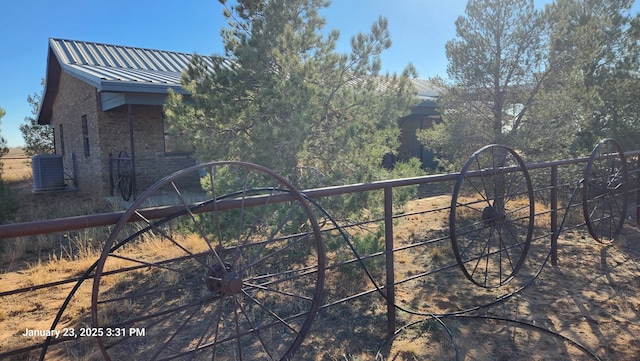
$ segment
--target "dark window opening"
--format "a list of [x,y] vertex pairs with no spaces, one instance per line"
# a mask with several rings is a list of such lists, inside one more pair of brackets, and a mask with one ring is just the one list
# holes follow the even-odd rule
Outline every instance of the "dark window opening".
[[164,150],[166,155],[182,155],[191,154],[193,150],[186,137],[184,133],[178,130],[171,126],[163,115],[164,133]]
[[83,114],[82,119],[82,129],[83,139],[84,151],[85,157],[90,157],[90,149],[89,136],[88,125],[87,116]]

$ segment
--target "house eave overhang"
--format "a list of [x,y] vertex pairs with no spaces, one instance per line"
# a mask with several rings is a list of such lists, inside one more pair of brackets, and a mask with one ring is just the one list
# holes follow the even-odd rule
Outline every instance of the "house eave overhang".
[[45,83],[41,100],[37,115],[36,117],[37,123],[43,125],[50,124],[50,120],[52,115],[54,101],[57,94],[61,71],[60,65],[50,48],[47,55],[47,65]]
[[146,81],[117,80],[103,79],[75,66],[62,67],[68,73],[78,79],[94,87],[99,94],[101,110],[106,111],[113,109],[125,104],[148,105],[163,105],[170,88],[173,92],[185,95],[189,95],[189,93],[181,87],[177,81],[179,74],[174,75],[175,81],[158,82]]
[[76,65],[62,64],[63,70],[78,79],[96,88],[98,92],[105,91],[141,92],[158,93],[167,93],[168,88],[185,93],[180,84],[181,73],[165,73],[134,70],[129,70],[125,75],[123,71],[116,72],[110,70],[106,70],[93,66],[80,66]]
[[[117,91],[103,91],[99,93],[99,96],[101,111],[108,111],[124,105],[154,105],[163,106],[167,99],[168,92],[132,92],[122,91],[125,89],[118,88]],[[189,94],[183,90],[179,91],[176,88],[176,92],[189,96]]]
[[96,88],[98,92],[112,92],[135,93],[163,94],[167,96],[169,88],[170,89],[177,93],[184,94],[190,94],[179,85],[158,84],[148,83],[138,83],[130,84],[121,82],[105,81],[104,82],[100,82]]
[[439,115],[439,112],[437,110],[437,98],[427,97],[418,97],[419,101],[417,105],[412,108],[411,114],[418,115],[432,116],[433,115]]
[[[165,101],[170,89],[177,94],[191,95],[179,85],[164,83],[117,81],[100,79],[96,77],[88,76],[84,73],[63,67],[61,70],[73,77],[95,88],[99,96],[101,111],[107,111],[126,104],[139,105],[163,105]],[[44,92],[42,105],[39,109],[37,119],[39,124],[49,124],[52,113],[53,102],[56,94],[59,75],[55,76],[56,81],[50,81],[51,77],[48,70],[46,86]],[[55,74],[55,69],[50,69]],[[56,71],[60,72],[60,68]]]

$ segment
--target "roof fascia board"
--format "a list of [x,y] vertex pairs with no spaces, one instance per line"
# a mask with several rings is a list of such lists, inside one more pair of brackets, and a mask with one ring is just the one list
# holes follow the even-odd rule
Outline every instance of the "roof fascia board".
[[118,107],[127,103],[125,101],[125,96],[123,93],[103,92],[99,94],[101,111],[107,111]]
[[168,95],[168,89],[171,89],[175,92],[181,94],[188,95],[189,93],[180,86],[164,84],[142,83],[132,83],[116,81],[101,81],[96,87],[99,92],[114,92],[137,93],[144,93],[161,94]]
[[439,112],[437,110],[437,102],[433,100],[422,100],[421,102],[413,107],[410,114],[429,115],[439,115]]
[[115,92],[99,92],[100,100],[101,110],[106,111],[114,109],[120,106],[129,104],[134,105],[164,105],[168,94],[157,93],[153,94],[147,93],[137,93]]
[[49,47],[47,55],[47,66],[45,78],[45,82],[41,101],[36,119],[38,124],[44,125],[46,124],[50,124],[53,108],[53,104],[56,97],[60,78],[61,69],[58,60],[53,52]]
[[66,64],[62,63],[61,65],[64,71],[70,75],[96,88],[100,87],[100,79],[96,77],[91,76],[84,72],[75,68],[71,67]]

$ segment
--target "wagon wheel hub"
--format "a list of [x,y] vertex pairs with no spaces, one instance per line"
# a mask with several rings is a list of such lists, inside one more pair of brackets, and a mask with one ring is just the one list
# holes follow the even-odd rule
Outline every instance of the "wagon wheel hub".
[[223,265],[217,262],[210,270],[207,277],[206,286],[209,291],[216,294],[223,294],[228,296],[237,294],[242,291],[243,281],[242,277],[234,270],[230,264],[226,263]]
[[504,222],[506,218],[506,212],[496,210],[496,208],[492,206],[488,206],[483,209],[482,215],[482,219],[485,225],[492,226],[499,224]]
[[227,295],[234,295],[240,293],[242,289],[243,281],[241,277],[234,271],[230,271],[223,277],[222,282],[222,292]]

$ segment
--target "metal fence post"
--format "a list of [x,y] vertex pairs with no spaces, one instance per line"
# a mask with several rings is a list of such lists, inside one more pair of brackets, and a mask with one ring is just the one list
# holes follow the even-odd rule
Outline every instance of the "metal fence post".
[[640,227],[640,172],[640,159],[640,155],[638,155],[637,158],[636,165],[637,163],[637,168],[635,172],[636,176],[636,225]]
[[550,204],[551,210],[550,214],[551,222],[551,233],[552,231],[551,240],[551,263],[553,267],[557,266],[558,259],[557,258],[557,242],[559,234],[558,229],[558,165],[551,165],[551,185]]
[[394,257],[393,251],[394,247],[393,236],[393,206],[392,187],[384,187],[384,206],[385,228],[385,244],[386,266],[386,281],[385,292],[387,300],[387,320],[388,334],[393,335],[396,330],[395,296]]

